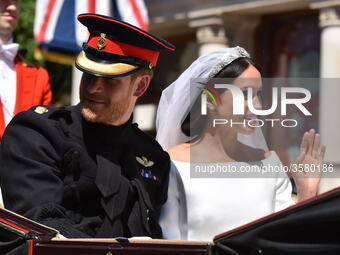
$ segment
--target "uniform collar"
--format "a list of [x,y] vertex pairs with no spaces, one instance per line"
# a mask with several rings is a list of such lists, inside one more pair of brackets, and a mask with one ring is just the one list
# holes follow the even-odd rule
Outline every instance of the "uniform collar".
[[118,126],[108,125],[99,123],[95,123],[87,121],[82,117],[83,124],[84,128],[84,135],[89,136],[90,136],[98,142],[96,143],[111,144],[116,144],[121,142],[123,137],[128,133],[132,126],[132,114],[131,116],[127,122],[122,125]]

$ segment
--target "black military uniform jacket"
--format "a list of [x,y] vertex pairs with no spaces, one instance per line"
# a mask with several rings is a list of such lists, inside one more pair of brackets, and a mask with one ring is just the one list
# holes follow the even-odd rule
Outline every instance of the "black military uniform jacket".
[[4,202],[6,208],[46,225],[58,229],[65,237],[85,237],[150,236],[154,238],[162,238],[162,233],[158,221],[161,205],[166,202],[170,161],[167,153],[162,150],[158,143],[138,129],[137,125],[131,123],[131,119],[125,124],[121,126],[112,126],[87,122],[82,118],[79,106],[55,108],[38,106],[17,115],[6,129],[1,146],[0,176]]

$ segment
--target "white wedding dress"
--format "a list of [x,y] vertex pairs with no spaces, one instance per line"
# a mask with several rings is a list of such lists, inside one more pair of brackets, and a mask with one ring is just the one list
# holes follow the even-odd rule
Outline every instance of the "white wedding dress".
[[[269,176],[263,175],[263,178],[190,178],[190,163],[186,162],[172,161],[172,166],[169,183],[168,200],[163,208],[160,223],[162,227],[164,238],[169,239],[194,240],[211,241],[215,235],[219,234],[285,208],[295,203],[290,197],[292,189],[290,181],[288,177],[285,173],[281,173]],[[259,163],[262,165],[281,165],[281,161],[275,152],[271,152],[270,156]],[[238,167],[249,165],[249,163],[243,162],[228,162]]]

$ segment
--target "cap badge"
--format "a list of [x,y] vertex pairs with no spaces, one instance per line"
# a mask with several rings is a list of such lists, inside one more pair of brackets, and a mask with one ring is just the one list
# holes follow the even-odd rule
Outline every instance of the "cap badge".
[[140,157],[142,158],[138,157],[136,157],[137,162],[146,167],[150,167],[155,164],[154,163],[153,161],[149,161],[145,156]]
[[48,109],[45,107],[41,106],[37,106],[34,110],[35,112],[39,114],[43,114],[48,112]]
[[99,37],[97,41],[97,46],[99,50],[102,50],[106,45],[106,41],[105,37],[106,35],[105,33],[101,33],[100,35],[100,39]]

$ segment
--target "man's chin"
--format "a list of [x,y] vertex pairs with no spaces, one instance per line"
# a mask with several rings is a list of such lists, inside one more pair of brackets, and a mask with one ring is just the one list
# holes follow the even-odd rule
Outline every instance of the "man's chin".
[[128,109],[125,105],[125,107],[121,106],[120,107],[116,107],[116,109],[110,109],[98,110],[96,109],[83,104],[81,107],[81,113],[83,117],[86,121],[104,124],[111,125],[119,125],[124,124],[124,115]]
[[98,114],[97,114],[88,108],[84,107],[82,107],[81,112],[84,119],[90,122],[99,122],[98,119]]

